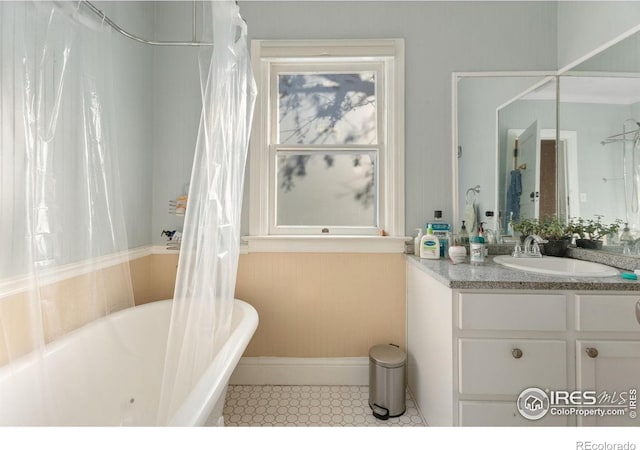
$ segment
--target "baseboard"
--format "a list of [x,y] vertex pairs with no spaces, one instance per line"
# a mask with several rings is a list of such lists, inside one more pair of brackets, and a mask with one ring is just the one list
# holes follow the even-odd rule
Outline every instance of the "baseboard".
[[262,357],[261,357],[242,357],[230,379],[230,384],[247,385],[369,385],[369,357],[319,358]]

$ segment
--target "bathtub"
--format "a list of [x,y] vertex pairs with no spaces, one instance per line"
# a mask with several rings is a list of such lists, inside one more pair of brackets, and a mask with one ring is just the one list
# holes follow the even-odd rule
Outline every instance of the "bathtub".
[[[0,425],[8,426],[39,425],[70,426],[149,426],[156,425],[159,398],[172,301],[164,300],[123,310],[91,323],[49,344],[43,353],[28,355],[0,368]],[[258,316],[254,308],[241,300],[235,300],[230,336],[200,380],[168,424],[174,426],[223,425],[222,413],[228,381],[258,324]],[[51,401],[42,402],[45,394]],[[42,407],[43,402],[49,409],[45,412]]]

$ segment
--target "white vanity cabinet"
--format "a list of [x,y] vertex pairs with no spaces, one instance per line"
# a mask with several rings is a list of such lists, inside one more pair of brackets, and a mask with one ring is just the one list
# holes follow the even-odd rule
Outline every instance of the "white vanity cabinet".
[[640,386],[640,318],[636,318],[636,306],[640,317],[640,293],[585,293],[569,291],[543,291],[468,289],[451,289],[414,263],[407,263],[407,324],[408,384],[429,426],[524,426],[636,424],[626,415],[622,417],[583,420],[574,415],[561,416],[548,414],[538,421],[527,420],[518,413],[516,403],[519,394],[526,388],[537,387],[544,389],[573,391],[577,389],[619,391]]

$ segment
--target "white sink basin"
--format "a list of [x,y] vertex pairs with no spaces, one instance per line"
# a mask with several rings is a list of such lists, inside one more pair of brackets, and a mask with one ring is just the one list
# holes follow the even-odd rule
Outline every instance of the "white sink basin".
[[525,271],[558,276],[585,277],[606,277],[619,275],[618,270],[602,264],[574,259],[544,256],[541,258],[516,258],[506,255],[495,256],[494,261],[505,266]]

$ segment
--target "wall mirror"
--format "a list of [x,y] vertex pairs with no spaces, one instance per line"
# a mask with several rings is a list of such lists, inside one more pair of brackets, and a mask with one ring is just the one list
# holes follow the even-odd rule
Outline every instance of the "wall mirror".
[[[536,191],[540,191],[540,185],[536,144],[544,136],[555,141],[556,117],[556,75],[549,73],[530,72],[526,73],[494,73],[486,74],[460,73],[454,75],[454,92],[456,115],[454,123],[455,158],[454,164],[457,168],[456,205],[454,212],[456,232],[464,221],[469,232],[477,231],[480,222],[486,222],[486,228],[493,229],[498,219],[502,230],[506,229],[511,211],[514,221],[520,217],[519,209],[510,207],[516,202],[507,200],[513,170],[522,176],[523,192],[519,198],[523,198],[525,188],[533,194],[531,205],[537,203]],[[523,142],[519,135],[533,137]],[[528,207],[528,202],[520,201],[521,206]],[[523,210],[522,214],[530,214]]]
[[560,75],[559,122],[575,129],[578,135],[579,149],[577,163],[577,171],[579,175],[579,211],[581,217],[603,216],[603,221],[610,222],[619,219],[627,224],[633,240],[632,245],[626,247],[613,241],[604,247],[604,251],[620,252],[624,250],[627,255],[640,257],[640,156],[640,35],[636,32]]
[[[454,209],[455,231],[459,230],[462,220],[469,216],[471,202],[475,207],[477,221],[487,222],[489,228],[493,229],[495,218],[500,217],[501,232],[505,233],[510,217],[542,217],[554,214],[564,218],[601,216],[603,221],[609,223],[619,219],[627,223],[634,239],[640,239],[640,36],[636,33],[611,46],[561,74],[528,72],[504,73],[454,73]],[[604,251],[621,252],[623,247],[614,241],[605,243]],[[640,240],[625,253],[640,257]],[[517,207],[510,188],[520,187],[520,201]],[[493,217],[485,215],[487,211],[493,212]],[[478,186],[478,192],[468,190]]]

